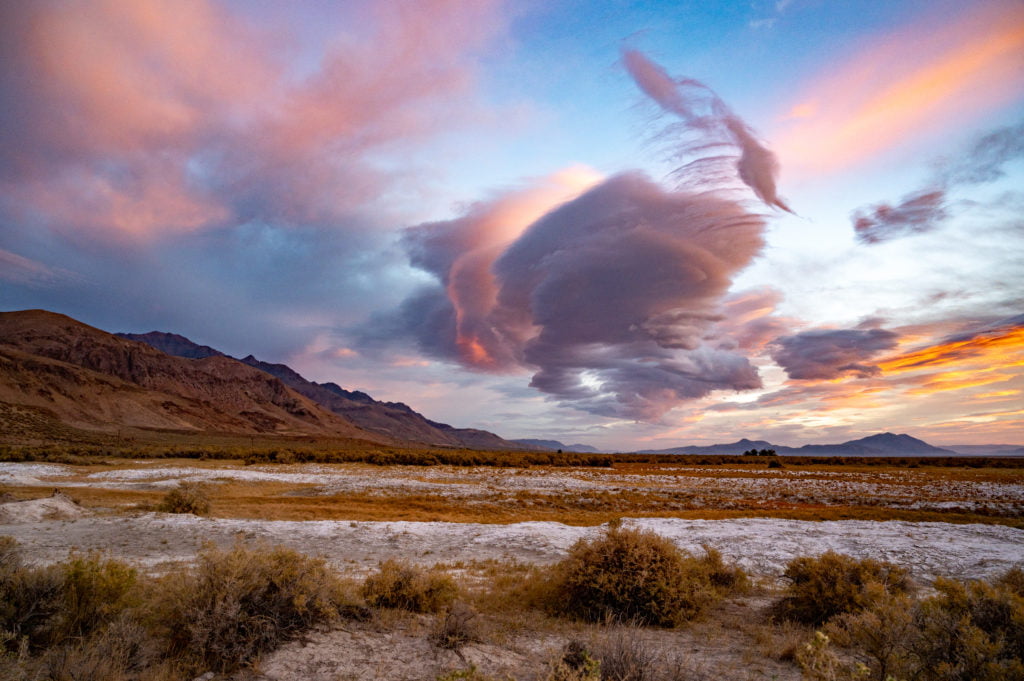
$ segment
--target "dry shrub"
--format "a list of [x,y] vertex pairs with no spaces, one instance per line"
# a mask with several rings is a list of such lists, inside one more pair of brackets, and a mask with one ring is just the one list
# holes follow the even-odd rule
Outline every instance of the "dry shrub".
[[808,638],[809,631],[806,626],[788,620],[770,621],[755,623],[752,633],[761,655],[774,660],[790,662],[795,661],[797,651],[804,645]]
[[104,559],[101,554],[94,552],[83,556],[73,556],[61,565],[63,598],[63,604],[60,619],[60,638],[73,637],[85,637],[105,626],[123,612],[137,602],[135,588],[137,581],[137,573],[133,568],[116,560]]
[[158,651],[152,638],[142,625],[128,618],[121,618],[112,623],[107,629],[86,639],[71,639],[68,643],[48,649],[42,657],[38,666],[45,672],[45,678],[55,681],[136,681],[142,678],[159,678],[161,670],[167,676],[171,666],[157,660]]
[[710,551],[700,558],[682,552],[669,540],[652,532],[624,529],[613,525],[604,536],[591,541],[581,540],[570,549],[568,556],[554,567],[546,597],[548,609],[558,614],[597,622],[609,620],[672,627],[694,618],[746,578],[738,568],[726,568],[717,552]]
[[205,515],[209,513],[211,504],[207,487],[200,483],[182,481],[178,486],[167,493],[157,507],[157,511],[169,513],[189,513],[197,515]]
[[861,612],[840,614],[831,620],[826,631],[837,644],[849,648],[851,654],[868,672],[869,678],[884,681],[889,678],[909,678],[916,664],[913,647],[920,634],[915,621],[915,602],[904,594],[886,594],[879,585],[870,585],[876,592],[873,597],[871,606]]
[[321,559],[312,558],[287,548],[262,546],[251,549],[237,546],[230,550],[207,549],[200,554],[196,568],[190,573],[169,578],[160,584],[157,596],[161,601],[155,614],[162,626],[170,654],[191,658],[209,668],[227,671],[241,666],[285,640],[337,617],[341,592],[337,580]]
[[503,680],[496,679],[479,671],[475,665],[471,665],[470,668],[453,670],[449,672],[436,677],[436,681],[512,681],[511,679]]
[[0,631],[8,632],[10,643],[17,645],[22,638],[33,651],[48,645],[59,645],[69,638],[83,639],[100,630],[127,609],[133,602],[132,594],[136,583],[136,571],[121,562],[103,559],[99,553],[73,556],[65,563],[37,568],[23,565],[16,544],[8,537],[0,539]]
[[460,601],[455,601],[437,621],[429,637],[432,643],[442,648],[456,650],[469,643],[478,642],[481,638],[476,621],[478,613],[470,606]]
[[601,681],[602,677],[600,662],[596,660],[583,642],[573,639],[567,644],[560,657],[553,663],[545,681]]
[[1009,591],[1019,596],[1024,596],[1024,571],[1019,566],[1015,566],[996,579],[995,584],[998,587]]
[[362,594],[368,604],[373,607],[400,609],[418,613],[437,612],[452,603],[458,593],[457,587],[450,576],[435,570],[430,571],[403,561],[389,560],[380,564],[378,571],[367,578],[363,585]]
[[[904,595],[885,593],[876,584],[873,602],[864,611],[836,616],[825,629],[836,644],[845,646],[859,666],[833,670],[833,679],[868,679],[882,681],[890,678],[923,681],[998,681],[1024,678],[1024,599],[1011,587],[1015,574],[989,583],[977,581],[965,583],[941,578],[935,582],[938,595],[916,602]],[[837,658],[829,651],[822,649],[817,659]]]
[[929,681],[993,681],[1004,679],[1024,679],[1024,597],[999,582],[994,584],[978,581],[964,583],[940,578],[935,585],[940,594],[923,602],[917,620],[921,632],[915,654],[926,663],[923,678]]
[[612,629],[592,643],[593,654],[599,664],[600,678],[609,681],[653,681],[655,677],[655,670],[657,663],[657,656],[641,635],[639,628],[626,626]]
[[872,584],[880,585],[884,593],[906,593],[910,588],[909,578],[906,570],[898,566],[869,559],[859,559],[829,551],[817,557],[797,557],[790,561],[783,576],[790,581],[785,595],[774,607],[775,618],[788,619],[812,625],[820,625],[838,614],[858,612],[870,605],[872,596],[877,590],[865,588]]
[[0,631],[5,634],[5,649],[14,651],[23,646],[35,649],[47,643],[55,624],[54,620],[61,611],[63,579],[57,567],[33,568],[24,565],[16,542],[11,537],[0,537]]

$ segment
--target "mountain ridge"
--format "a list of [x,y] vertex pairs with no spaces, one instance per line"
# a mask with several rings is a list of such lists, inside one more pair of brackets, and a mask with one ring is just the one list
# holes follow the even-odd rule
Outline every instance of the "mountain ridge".
[[664,454],[740,454],[750,449],[774,449],[779,455],[877,456],[958,456],[955,451],[934,446],[910,435],[884,432],[837,444],[807,444],[800,447],[791,447],[773,444],[763,440],[749,440],[745,438],[733,443],[704,446],[685,446],[656,450],[642,450],[637,453]]
[[463,447],[473,449],[531,449],[529,447],[483,430],[457,427],[428,419],[404,403],[377,401],[365,392],[347,390],[332,382],[322,384],[310,381],[286,364],[265,362],[251,354],[241,359],[233,358],[209,346],[197,344],[183,336],[166,332],[154,331],[143,334],[117,333],[118,337],[145,343],[167,354],[182,357],[213,355],[230,359],[271,375],[293,390],[367,431],[386,437],[415,444],[446,447]]
[[119,337],[60,314],[41,310],[0,313],[0,399],[6,413],[28,409],[44,420],[94,432],[115,432],[124,427],[197,433],[209,432],[245,434],[314,435],[361,439],[388,445],[394,441],[363,429],[326,410],[273,377],[226,357],[212,355],[197,360],[171,356],[143,343]]

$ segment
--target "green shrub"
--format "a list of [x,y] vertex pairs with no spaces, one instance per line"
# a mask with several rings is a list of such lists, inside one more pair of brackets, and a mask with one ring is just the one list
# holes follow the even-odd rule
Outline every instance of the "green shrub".
[[871,603],[872,594],[877,592],[866,587],[872,584],[880,585],[885,593],[906,593],[910,587],[907,571],[898,566],[869,559],[857,559],[830,551],[816,557],[798,557],[789,562],[783,576],[790,581],[785,595],[774,607],[776,617],[818,626],[838,614],[859,612]]
[[167,493],[157,507],[157,511],[169,513],[189,513],[197,515],[205,515],[209,513],[211,504],[208,491],[205,485],[199,483],[183,481],[178,486]]
[[284,641],[318,624],[328,622],[337,616],[341,591],[339,582],[322,561],[285,548],[258,547],[253,550],[238,546],[229,551],[208,549],[200,554],[197,567],[190,573],[166,580],[157,586],[162,602],[156,609],[155,619],[161,623],[171,655],[189,656],[211,668],[227,671],[245,664]]
[[603,537],[591,541],[581,540],[570,549],[568,556],[554,567],[550,585],[546,595],[548,609],[560,614],[590,621],[612,620],[661,626],[676,626],[697,616],[731,589],[746,580],[740,568],[726,568],[717,552],[709,549],[704,557],[698,558],[680,551],[671,541],[652,532],[624,529],[613,525]]
[[435,571],[429,571],[403,561],[389,560],[380,564],[378,571],[365,580],[361,593],[369,605],[373,607],[402,609],[413,612],[437,612],[453,602],[457,594],[457,588],[454,582],[448,575]]

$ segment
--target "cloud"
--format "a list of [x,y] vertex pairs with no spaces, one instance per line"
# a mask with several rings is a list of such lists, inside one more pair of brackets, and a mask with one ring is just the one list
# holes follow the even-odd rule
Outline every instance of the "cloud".
[[894,332],[876,328],[872,329],[820,329],[804,331],[794,335],[780,337],[774,341],[771,356],[786,372],[791,379],[802,380],[828,380],[851,374],[861,377],[873,376],[880,373],[879,367],[868,362],[883,352],[897,346],[899,335]]
[[1021,56],[1024,52],[1024,9],[1019,2],[995,1],[958,9],[946,23],[924,22],[893,31],[862,46],[857,53],[842,63],[826,65],[818,79],[791,106],[805,115],[788,117],[782,130],[774,136],[776,149],[789,170],[805,175],[844,170],[947,129],[957,127],[1019,98],[1024,82]]
[[976,140],[965,151],[952,159],[938,162],[935,174],[927,187],[907,195],[895,206],[883,202],[855,210],[852,217],[857,239],[863,243],[874,244],[909,235],[933,230],[951,214],[947,201],[948,195],[958,188],[994,182],[1005,176],[1005,164],[1024,156],[1024,123],[993,130]]
[[918,192],[907,195],[895,206],[885,203],[881,203],[854,211],[853,221],[857,239],[865,243],[873,244],[910,234],[930,231],[937,223],[948,215],[945,205],[945,190],[937,190]]
[[[747,337],[724,339],[723,310],[741,303],[726,298],[734,276],[751,262],[764,246],[765,219],[740,200],[729,182],[666,189],[640,172],[624,172],[600,181],[593,173],[574,169],[472,205],[459,218],[409,227],[404,240],[412,264],[436,276],[437,285],[425,288],[365,334],[363,346],[374,345],[395,333],[414,337],[422,351],[484,372],[533,372],[530,385],[562,402],[599,415],[653,421],[683,401],[702,397],[715,390],[744,390],[761,387],[757,370],[738,349],[759,342],[766,298],[752,301]],[[747,128],[707,87],[690,81],[674,81],[638,52],[627,52],[624,59],[641,89],[682,120],[680,146],[688,153],[726,146],[739,149],[738,174],[767,204],[786,207],[775,194],[773,156],[755,141]]]
[[940,163],[937,172],[936,182],[946,186],[969,186],[993,182],[1005,176],[1004,168],[1007,163],[1024,157],[1024,122],[991,131],[977,139],[966,151]]
[[281,8],[197,0],[101,0],[70,3],[28,0],[4,4],[0,29],[0,241],[3,256],[0,301],[6,308],[46,306],[111,330],[146,331],[158,328],[196,336],[228,352],[285,358],[324,328],[341,329],[365,318],[373,308],[397,306],[410,289],[405,255],[392,247],[395,226],[409,221],[393,199],[407,189],[417,151],[441,134],[474,125],[482,109],[475,85],[478,55],[502,30],[503,15],[496,3],[435,0],[412,4],[358,1],[329,6],[312,3]]
[[0,201],[21,220],[34,219],[59,232],[87,231],[97,236],[143,239],[258,220],[280,224],[338,223],[372,202],[394,179],[378,162],[387,153],[474,114],[467,98],[474,77],[470,56],[494,30],[495,4],[429,0],[413,8],[385,3],[356,3],[345,7],[360,35],[337,32],[300,71],[286,58],[303,47],[278,27],[260,25],[208,0],[101,0],[89,3],[20,2],[5,6],[0,38],[3,61],[0,90],[5,125],[0,133]]
[[879,364],[888,375],[954,366],[959,363],[972,362],[988,367],[1008,366],[1007,360],[1017,358],[1024,347],[1024,314],[947,336],[929,345],[887,359]]
[[666,111],[675,114],[691,129],[700,133],[698,148],[705,152],[712,146],[733,145],[741,152],[735,164],[739,177],[764,203],[789,212],[793,212],[777,194],[776,183],[779,165],[775,155],[758,141],[747,124],[732,112],[726,104],[709,88],[701,82],[691,79],[674,80],[658,65],[637,50],[626,50],[623,54],[623,61],[629,73],[640,89]]

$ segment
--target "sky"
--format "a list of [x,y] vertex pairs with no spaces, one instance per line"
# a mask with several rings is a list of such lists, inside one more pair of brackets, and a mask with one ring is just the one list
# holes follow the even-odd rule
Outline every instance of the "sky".
[[556,0],[246,2],[242,0],[28,0],[0,5],[0,310],[47,308],[112,332],[169,331],[235,355],[287,363],[307,377],[408,404],[432,419],[516,438],[545,438],[621,451],[761,439],[784,445],[845,441],[884,431],[908,433],[936,445],[1024,443],[1024,2],[1017,0],[702,1]]

